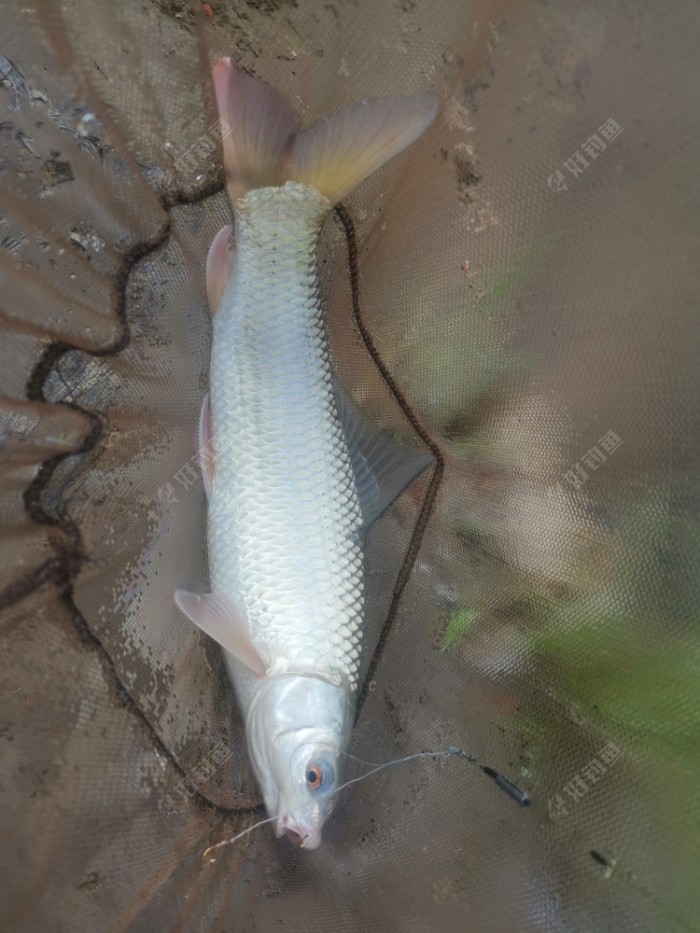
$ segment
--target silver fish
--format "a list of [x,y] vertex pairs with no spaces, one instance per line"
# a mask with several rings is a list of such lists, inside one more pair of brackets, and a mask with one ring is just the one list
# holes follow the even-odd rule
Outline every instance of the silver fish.
[[232,227],[223,227],[212,244],[207,261],[207,294],[214,314],[209,403],[205,398],[200,421],[200,461],[208,499],[208,550],[212,593],[200,596],[177,590],[176,605],[222,646],[243,713],[251,762],[278,836],[286,832],[306,849],[320,845],[322,826],[332,810],[353,722],[363,619],[363,544],[366,527],[430,460],[429,454],[397,454],[395,445],[364,419],[333,378],[317,283],[316,250],[322,224],[332,207],[366,177],[421,135],[436,115],[437,99],[432,95],[363,101],[300,133],[297,115],[277,93],[223,58],[212,73],[222,129],[227,185],[235,216],[235,255],[228,250]]

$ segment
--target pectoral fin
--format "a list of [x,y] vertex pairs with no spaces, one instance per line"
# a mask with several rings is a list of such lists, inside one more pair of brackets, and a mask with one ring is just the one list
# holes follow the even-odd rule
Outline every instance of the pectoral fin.
[[208,594],[202,596],[179,590],[175,592],[175,602],[179,609],[198,627],[244,664],[259,677],[265,677],[266,667],[258,652],[251,642],[247,619],[228,597]]

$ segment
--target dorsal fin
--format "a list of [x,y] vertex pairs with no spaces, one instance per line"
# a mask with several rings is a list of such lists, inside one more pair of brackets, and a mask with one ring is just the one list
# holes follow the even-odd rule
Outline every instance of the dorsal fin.
[[339,416],[344,432],[354,472],[366,530],[419,474],[436,461],[430,452],[416,450],[397,441],[369,418],[336,379],[333,384]]

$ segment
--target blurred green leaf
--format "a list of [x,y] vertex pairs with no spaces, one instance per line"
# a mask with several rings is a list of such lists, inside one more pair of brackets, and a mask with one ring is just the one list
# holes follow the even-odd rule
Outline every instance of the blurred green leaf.
[[478,617],[478,610],[471,608],[464,608],[455,613],[451,619],[443,636],[440,648],[441,653],[462,640],[470,629]]
[[514,258],[512,262],[498,272],[487,270],[478,277],[478,281],[481,285],[483,295],[478,304],[478,310],[482,313],[488,313],[497,305],[498,301],[510,297],[520,284],[532,274],[538,262],[555,244],[560,238],[559,232],[554,232],[546,237],[538,244],[524,251]]

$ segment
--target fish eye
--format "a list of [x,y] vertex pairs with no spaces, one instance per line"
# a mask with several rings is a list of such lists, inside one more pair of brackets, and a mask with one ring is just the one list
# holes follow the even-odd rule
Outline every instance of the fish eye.
[[328,766],[320,762],[314,761],[308,764],[306,768],[306,782],[308,787],[313,791],[318,791],[326,788],[332,783],[333,777],[333,770]]
[[320,764],[312,763],[307,768],[306,775],[307,785],[313,790],[317,790],[323,785],[324,775],[323,769]]

